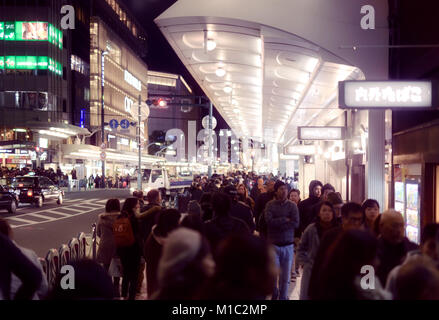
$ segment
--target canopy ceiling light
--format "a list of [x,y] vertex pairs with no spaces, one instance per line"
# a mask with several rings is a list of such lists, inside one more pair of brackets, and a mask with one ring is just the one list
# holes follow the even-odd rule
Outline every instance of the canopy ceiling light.
[[219,67],[215,72],[218,77],[222,77],[225,76],[226,72],[222,67]]
[[211,39],[207,39],[206,43],[206,47],[207,51],[212,51],[216,48],[216,44],[215,40]]
[[232,88],[231,86],[225,86],[223,90],[224,90],[225,93],[231,93],[233,89]]

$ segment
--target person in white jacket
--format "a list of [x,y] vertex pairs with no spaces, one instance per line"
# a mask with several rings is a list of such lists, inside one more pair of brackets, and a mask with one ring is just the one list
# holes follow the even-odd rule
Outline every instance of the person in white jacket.
[[[42,275],[42,280],[39,289],[35,293],[32,300],[41,300],[45,298],[48,292],[48,284],[46,276],[37,255],[33,250],[19,246],[13,239],[12,229],[6,219],[0,219],[0,233],[9,238],[15,245],[40,271]],[[12,274],[11,277],[11,283],[10,292],[11,296],[15,296],[21,285],[21,281],[16,275]]]

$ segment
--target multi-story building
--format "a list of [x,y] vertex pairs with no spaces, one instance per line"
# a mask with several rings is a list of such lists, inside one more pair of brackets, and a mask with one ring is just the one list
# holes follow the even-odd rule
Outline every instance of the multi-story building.
[[[75,4],[77,20],[83,19],[88,30],[72,32],[71,77],[71,96],[74,107],[73,120],[77,126],[88,128],[91,133],[76,144],[63,144],[63,164],[67,171],[75,166],[80,174],[88,176],[95,173],[101,174],[102,151],[101,146],[105,144],[106,175],[133,173],[138,162],[138,143],[137,130],[139,95],[142,102],[141,109],[140,141],[143,146],[147,136],[145,126],[149,111],[144,101],[147,99],[147,66],[142,59],[146,53],[146,36],[144,31],[124,6],[116,1],[98,0],[86,2],[78,0]],[[104,123],[104,137],[102,137],[102,118]],[[152,158],[145,157],[143,162],[150,162]]]
[[[48,162],[57,161],[57,148],[61,142],[70,143],[73,136],[88,133],[86,129],[78,128],[71,124],[72,107],[68,98],[67,67],[70,62],[68,53],[66,49],[66,37],[60,26],[61,18],[61,6],[68,4],[65,0],[11,1],[6,0],[0,2],[0,124],[1,134],[0,138],[1,158],[2,165],[10,167],[40,165],[39,161]],[[38,157],[35,152],[35,147],[41,147],[44,151],[42,157]]]

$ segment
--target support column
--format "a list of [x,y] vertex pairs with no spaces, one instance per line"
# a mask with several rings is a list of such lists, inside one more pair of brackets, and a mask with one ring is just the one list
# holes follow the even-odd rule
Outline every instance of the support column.
[[384,199],[385,187],[384,165],[385,163],[385,110],[375,110],[369,111],[368,124],[368,137],[366,175],[366,183],[367,197],[369,198],[376,199],[379,203],[381,208],[385,207]]

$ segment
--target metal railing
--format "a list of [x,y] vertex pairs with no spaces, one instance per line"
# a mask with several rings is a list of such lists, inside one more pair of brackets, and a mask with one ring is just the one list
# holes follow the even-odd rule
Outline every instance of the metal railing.
[[[62,244],[58,250],[53,248],[48,251],[45,258],[38,258],[42,266],[49,285],[49,291],[56,285],[56,280],[63,265],[66,265],[71,263],[91,256],[94,261],[96,258],[97,241],[96,230],[96,223],[93,222],[91,236],[91,246],[87,241],[86,233],[80,232],[77,237],[72,238],[67,244]],[[92,251],[93,252],[88,251],[88,246]]]

